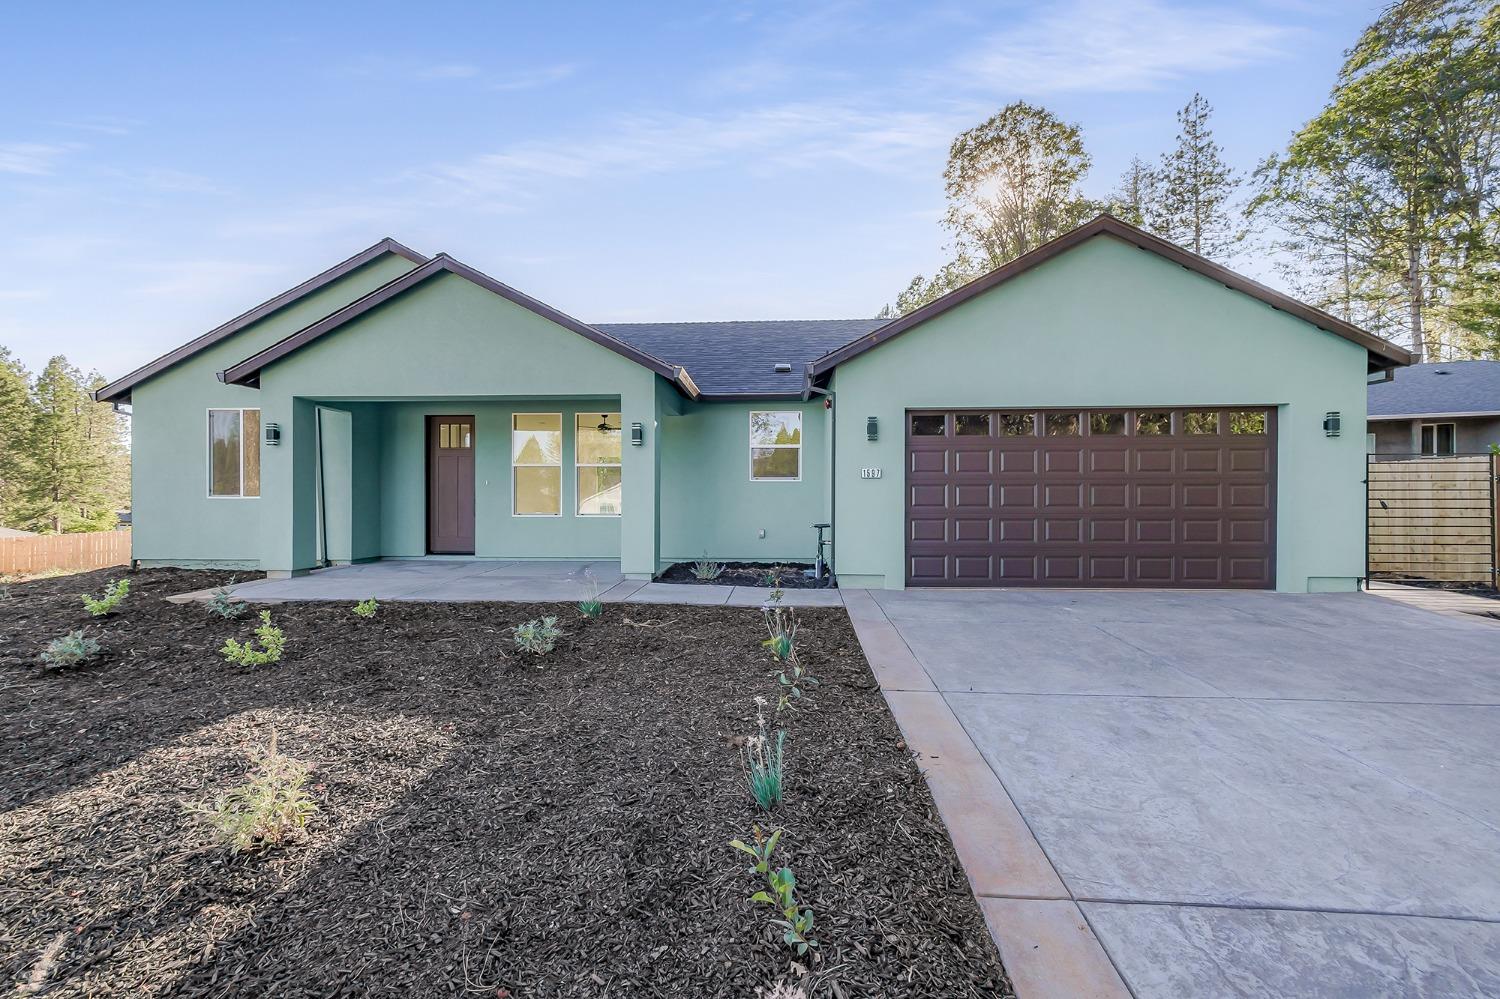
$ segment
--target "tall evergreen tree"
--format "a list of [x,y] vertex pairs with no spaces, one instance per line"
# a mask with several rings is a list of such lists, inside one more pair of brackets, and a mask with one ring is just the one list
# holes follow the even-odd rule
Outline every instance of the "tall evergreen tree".
[[17,515],[21,489],[29,468],[27,456],[34,413],[30,392],[30,375],[6,347],[0,346],[0,526],[11,526]]
[[26,451],[30,467],[20,489],[20,518],[23,526],[52,532],[107,530],[115,524],[115,502],[118,498],[118,430],[111,447],[96,415],[98,404],[88,397],[82,375],[61,356],[56,356],[36,378],[33,392],[35,411]]
[[1160,222],[1161,208],[1161,176],[1159,172],[1139,157],[1132,157],[1130,164],[1122,175],[1118,186],[1110,197],[1108,204],[1110,212],[1123,220],[1139,227],[1154,231]]
[[1151,227],[1161,235],[1201,255],[1222,260],[1230,256],[1239,238],[1230,201],[1241,181],[1224,160],[1222,147],[1214,140],[1209,120],[1213,109],[1201,95],[1197,93],[1178,114],[1179,130],[1175,148],[1162,158],[1160,170],[1160,216]]

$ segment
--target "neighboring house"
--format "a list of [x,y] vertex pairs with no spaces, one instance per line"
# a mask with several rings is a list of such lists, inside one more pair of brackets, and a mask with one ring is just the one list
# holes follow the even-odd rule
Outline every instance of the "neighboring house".
[[[98,399],[133,404],[133,557],[144,564],[223,565],[297,574],[320,563],[435,554],[517,559],[617,559],[626,575],[648,579],[672,561],[811,559],[815,522],[833,523],[834,565],[844,586],[964,585],[1247,586],[1297,591],[1354,588],[1364,569],[1362,506],[1366,375],[1411,362],[1406,351],[1106,215],[896,321],[584,324],[443,254],[428,258],[388,239],[100,390]],[[1333,412],[1353,434],[1324,428]]]
[[1500,445],[1500,360],[1470,360],[1414,364],[1395,373],[1393,379],[1374,383],[1369,387],[1367,451],[1384,456],[1442,455],[1488,453],[1492,445]]
[[38,536],[33,532],[0,526],[0,539],[9,538],[16,538],[31,537]]

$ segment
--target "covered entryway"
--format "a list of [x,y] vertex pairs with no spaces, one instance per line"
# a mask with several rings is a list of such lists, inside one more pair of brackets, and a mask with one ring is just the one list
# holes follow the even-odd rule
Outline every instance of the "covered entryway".
[[1256,407],[913,411],[907,412],[906,583],[914,586],[1273,587],[1275,582],[1276,409]]

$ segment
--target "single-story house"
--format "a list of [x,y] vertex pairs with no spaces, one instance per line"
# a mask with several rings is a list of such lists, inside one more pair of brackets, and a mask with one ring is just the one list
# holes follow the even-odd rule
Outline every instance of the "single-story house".
[[387,239],[99,390],[98,399],[132,404],[134,559],[146,565],[236,566],[284,576],[332,562],[439,555],[519,559],[617,559],[626,576],[648,579],[674,561],[812,559],[815,523],[831,523],[833,565],[843,586],[1238,586],[1294,591],[1355,589],[1362,574],[1366,378],[1412,360],[1401,348],[1106,215],[917,310],[895,320],[599,324],[584,323],[444,254],[428,257]]
[[1392,457],[1424,455],[1488,454],[1492,445],[1500,445],[1500,360],[1465,360],[1414,364],[1404,368],[1389,380],[1371,383],[1368,394],[1367,450],[1372,454]]

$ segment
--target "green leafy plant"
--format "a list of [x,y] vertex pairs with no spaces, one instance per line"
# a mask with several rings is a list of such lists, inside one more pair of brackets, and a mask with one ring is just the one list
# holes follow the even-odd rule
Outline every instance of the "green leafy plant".
[[63,668],[77,665],[90,661],[100,653],[101,647],[98,641],[88,635],[82,630],[76,630],[51,641],[41,655],[42,660],[48,667]]
[[268,749],[263,753],[251,755],[253,765],[244,783],[220,795],[210,805],[189,805],[189,811],[201,816],[208,826],[215,842],[235,853],[251,852],[284,845],[303,836],[309,820],[320,808],[307,790],[310,765],[278,752],[274,731]]
[[555,647],[557,640],[564,633],[556,626],[557,616],[546,616],[539,619],[533,619],[513,628],[513,637],[516,648],[537,655],[544,655],[551,652]]
[[82,594],[81,598],[89,614],[96,617],[110,614],[128,595],[131,581],[127,578],[121,578],[107,585],[98,599],[88,594]]
[[210,613],[225,619],[237,619],[241,617],[249,610],[249,606],[246,602],[234,598],[230,589],[234,581],[232,577],[230,583],[213,591],[210,597],[204,604]]
[[700,581],[711,581],[720,577],[725,570],[723,563],[710,559],[705,551],[703,558],[694,562],[692,566],[693,576]]
[[768,734],[764,712],[766,698],[757,696],[755,700],[758,732],[747,740],[747,748],[744,754],[748,784],[752,795],[760,807],[768,812],[782,801],[785,755],[784,745],[786,734],[784,729],[777,731],[773,737]]
[[577,605],[578,610],[584,617],[592,619],[601,616],[603,612],[603,605],[599,598],[599,592],[597,583],[592,574],[585,573],[585,596]]
[[754,862],[749,872],[765,879],[768,888],[757,891],[749,897],[750,902],[769,904],[778,910],[780,917],[772,920],[773,924],[782,928],[784,941],[800,955],[805,955],[810,948],[815,948],[819,945],[812,935],[815,914],[810,907],[801,906],[796,899],[796,881],[790,866],[773,867],[772,856],[784,830],[779,828],[767,838],[757,824],[752,830],[754,844],[747,844],[738,839],[731,841],[730,846],[752,857]]
[[780,604],[783,594],[778,585],[771,593],[762,608],[764,620],[769,637],[761,643],[767,648],[779,665],[777,680],[781,690],[776,709],[778,713],[789,708],[807,695],[806,687],[817,685],[817,680],[809,672],[798,656],[796,639],[798,627],[792,610]]
[[243,666],[261,666],[279,662],[285,647],[285,636],[281,629],[273,625],[270,611],[262,610],[259,615],[260,625],[254,630],[261,647],[257,649],[253,642],[240,643],[234,638],[227,639],[220,652],[228,662]]
[[353,608],[353,613],[357,616],[363,619],[370,619],[375,617],[378,609],[378,604],[375,598],[371,597],[356,604]]

